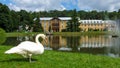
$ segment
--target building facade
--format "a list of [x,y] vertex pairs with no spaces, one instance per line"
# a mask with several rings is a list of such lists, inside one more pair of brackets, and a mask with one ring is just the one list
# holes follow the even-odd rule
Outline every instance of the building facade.
[[[71,21],[71,17],[42,17],[44,18],[40,18],[40,23],[41,23],[44,30],[44,32],[62,32],[63,29],[66,29],[67,23],[70,19]],[[80,26],[79,24],[79,29],[80,27],[82,31],[88,31],[97,30],[101,31],[108,30],[110,31],[111,30],[111,26],[114,26],[113,22],[115,21],[109,20],[79,20]]]
[[45,18],[40,18],[40,23],[41,23],[43,28],[45,32],[60,32],[64,29],[66,29],[66,25],[68,25],[66,23],[70,20],[72,19],[69,17],[55,17],[57,18],[49,17],[43,17]]

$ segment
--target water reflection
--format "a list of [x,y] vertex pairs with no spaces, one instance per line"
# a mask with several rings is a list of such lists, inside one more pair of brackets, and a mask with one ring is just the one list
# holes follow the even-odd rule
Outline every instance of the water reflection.
[[72,48],[72,51],[78,51],[78,46],[80,46],[79,39],[80,41],[80,36],[69,36],[71,37],[66,37],[67,45],[69,48]]
[[106,49],[107,55],[114,57],[119,57],[120,55],[120,40],[119,42],[120,38],[111,38],[111,40],[110,45],[112,46],[110,46]]
[[86,53],[100,55],[105,55],[113,57],[119,57],[120,53],[120,41],[119,43],[120,38],[112,38],[111,36],[105,35],[99,35],[93,36],[89,35],[89,36],[87,35],[85,36],[48,36],[49,38],[49,43],[46,45],[47,49],[51,50],[55,50],[68,51],[75,51],[83,53]]
[[[48,42],[46,45],[41,39],[41,43],[44,44],[45,49],[50,50],[54,50],[67,51],[78,52],[82,53],[86,53],[100,55],[105,55],[113,57],[119,57],[120,55],[120,41],[119,43],[120,38],[112,38],[111,36],[105,35],[99,35],[93,36],[89,35],[83,36],[57,36],[50,35],[46,36],[48,37]],[[14,45],[14,46],[25,40],[29,40],[34,41],[35,36],[31,37],[33,36],[25,36],[23,37],[8,37],[5,43],[3,44],[10,45]]]
[[101,48],[111,46],[110,44],[111,40],[110,38],[102,35],[98,35],[100,36],[49,36],[49,44],[46,45],[46,47],[49,47],[54,49],[55,50],[59,50],[61,47],[63,51],[63,48],[67,49],[68,48],[72,48],[68,50],[77,51],[78,51],[82,48]]

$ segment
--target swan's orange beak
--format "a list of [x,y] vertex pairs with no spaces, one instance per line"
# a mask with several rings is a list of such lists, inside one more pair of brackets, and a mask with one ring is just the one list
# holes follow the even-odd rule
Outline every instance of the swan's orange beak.
[[44,42],[47,44],[48,39],[49,38],[45,37]]

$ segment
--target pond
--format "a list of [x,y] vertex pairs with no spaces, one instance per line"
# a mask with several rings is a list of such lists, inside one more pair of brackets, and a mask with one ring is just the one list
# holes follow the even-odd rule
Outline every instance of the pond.
[[[119,57],[120,55],[120,41],[119,43],[120,38],[118,37],[114,37],[107,35],[90,35],[74,36],[64,36],[58,35],[60,36],[53,35],[49,35],[47,36],[48,38],[48,42],[47,44],[42,41],[41,42],[44,46],[46,50],[50,50],[65,51],[74,52],[85,53],[97,55],[102,55],[114,57]],[[19,44],[21,42],[27,40],[34,41],[36,40],[34,40],[35,36],[25,36],[21,37],[17,36],[19,37],[7,37],[5,42],[2,44],[7,45],[11,45],[15,46]]]

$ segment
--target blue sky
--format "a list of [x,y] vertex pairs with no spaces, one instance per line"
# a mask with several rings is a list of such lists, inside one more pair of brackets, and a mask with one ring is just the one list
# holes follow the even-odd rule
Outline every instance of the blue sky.
[[20,11],[22,9],[29,11],[42,11],[46,10],[47,11],[52,10],[56,10],[54,9],[62,11],[63,10],[69,10],[73,9],[82,10],[89,11],[93,10],[104,11],[104,10],[111,11],[118,11],[119,8],[120,10],[120,0],[0,0],[1,3],[5,4],[11,9],[16,11]]

